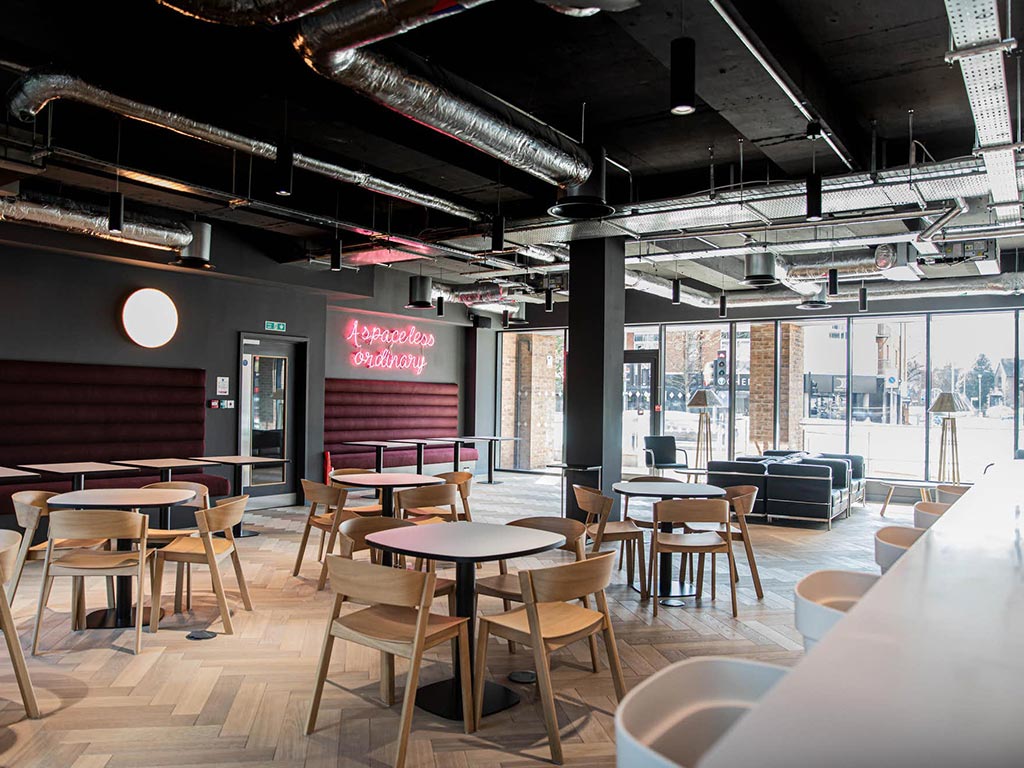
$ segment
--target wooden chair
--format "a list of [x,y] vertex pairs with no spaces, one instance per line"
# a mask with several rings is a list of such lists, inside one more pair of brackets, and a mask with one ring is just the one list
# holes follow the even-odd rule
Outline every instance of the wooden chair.
[[[175,505],[179,507],[202,510],[210,508],[210,495],[208,487],[199,483],[184,481],[168,481],[152,483],[142,487],[149,489],[188,490],[195,492],[195,497],[188,501]],[[181,536],[193,535],[199,532],[197,528],[170,529],[148,528],[147,539],[152,543],[169,542]]]
[[[145,576],[147,564],[156,551],[147,547],[148,516],[136,512],[120,510],[53,510],[49,516],[49,535],[44,563],[33,641],[32,654],[37,656],[42,619],[54,578],[60,576],[72,577],[73,626],[81,627],[85,625],[84,578],[90,576],[123,576],[137,578],[136,626],[135,653],[141,652]],[[129,551],[113,550],[108,551],[85,548],[57,550],[54,542],[64,539],[91,539],[95,538],[137,541],[137,548]]]
[[459,519],[472,522],[469,500],[473,477],[471,472],[450,472],[440,473],[434,476],[444,479],[447,484],[457,485],[462,505],[462,511],[459,516]]
[[412,488],[400,491],[395,494],[395,503],[398,516],[406,519],[410,518],[419,519],[439,518],[449,522],[456,522],[460,517],[456,506],[460,497],[458,485],[446,483],[442,485],[426,486],[418,488]]
[[[507,525],[547,531],[561,535],[565,538],[565,543],[559,549],[572,552],[577,562],[586,559],[584,543],[587,531],[585,525],[579,521],[569,518],[531,517],[510,521]],[[512,602],[523,603],[523,598],[518,574],[508,574],[507,561],[500,560],[498,575],[476,579],[476,591],[478,595],[485,595],[501,599],[506,612],[512,609]],[[591,657],[594,671],[598,671],[596,636],[591,635],[590,640]],[[516,644],[510,640],[508,646],[510,653],[516,653]],[[589,608],[589,598],[584,597],[584,606]]]
[[[3,634],[26,712],[29,718],[40,718],[40,712],[21,646],[18,633],[5,590],[0,589],[0,630]],[[21,554],[22,535],[15,531],[0,530],[0,580],[6,582],[14,576]]]
[[945,484],[940,484],[936,486],[936,501],[939,503],[953,504],[970,489],[970,486]]
[[[329,535],[328,552],[333,552],[337,534],[337,527],[344,518],[356,517],[356,513],[344,512],[338,515],[338,510],[343,508],[349,491],[338,485],[327,485],[318,482],[302,479],[301,483],[305,500],[310,504],[292,575],[298,577],[311,529],[316,528],[321,532],[317,559],[318,563],[323,560],[325,543]],[[318,591],[324,588],[322,581],[318,587]],[[322,505],[326,511],[317,513]]]
[[[506,613],[480,617],[475,664],[475,718],[478,726],[481,717],[489,635],[531,647],[533,651],[539,691],[544,713],[552,760],[561,765],[563,759],[551,677],[550,658],[553,652],[581,639],[603,634],[616,696],[620,701],[626,693],[610,616],[604,590],[610,582],[614,561],[613,552],[595,554],[582,561],[539,569],[519,571],[519,579],[524,605]],[[592,594],[596,597],[597,610],[578,605],[575,601]]]
[[[394,701],[394,656],[410,659],[403,701],[394,767],[404,768],[419,677],[424,651],[451,640],[457,641],[460,662],[464,725],[466,733],[471,733],[475,728],[469,657],[468,619],[431,613],[430,608],[435,592],[436,574],[382,567],[371,563],[351,560],[328,554],[324,560],[330,574],[331,588],[336,594],[325,634],[306,726],[306,734],[314,732],[325,681],[327,677],[335,638],[344,640],[381,651],[381,698],[390,707]],[[348,599],[371,605],[341,617],[342,605]]]
[[[652,583],[658,584],[659,555],[663,553],[699,554],[697,577],[697,589],[698,597],[702,596],[705,559],[706,554],[727,554],[733,616],[738,617],[735,576],[736,570],[732,547],[733,538],[726,527],[730,522],[730,510],[728,501],[721,499],[662,500],[654,504],[654,519],[656,530],[652,535],[650,555],[651,559]],[[663,523],[682,523],[688,525],[695,523],[711,523],[722,527],[719,529],[693,533],[664,533],[657,529]],[[713,567],[712,572],[712,600],[716,599],[715,588],[715,571]],[[657,617],[659,601],[655,600],[653,614]]]
[[[376,471],[372,469],[348,468],[334,469],[330,474],[331,485],[339,487],[347,490],[367,490],[361,486],[351,486],[344,483],[342,478],[346,475],[357,474],[372,474]],[[382,507],[380,503],[374,503],[366,505],[356,505],[345,507],[346,511],[360,516],[378,516],[382,514]]]
[[[12,499],[18,523],[24,530],[21,540],[16,562],[10,570],[5,572],[4,578],[8,585],[8,601],[13,604],[26,561],[44,560],[48,543],[44,542],[34,545],[32,543],[42,519],[49,515],[48,499],[58,494],[50,492],[29,490],[12,493]],[[54,542],[54,550],[59,551],[75,549],[95,549],[110,550],[110,543],[108,539],[85,539],[79,540],[61,539]],[[114,583],[112,578],[107,578],[107,594],[108,608],[114,608]]]
[[[742,542],[744,547],[753,582],[758,599],[764,599],[763,591],[758,572],[746,518],[753,510],[758,490],[756,486],[734,486],[725,489],[726,493],[724,499],[730,503],[730,507],[736,519],[735,523],[729,522],[729,529],[732,540]],[[694,524],[683,526],[687,532],[725,531],[725,526],[717,524]],[[716,565],[716,555],[712,553],[712,570]],[[738,583],[738,573],[733,575]]]
[[[630,496],[622,496],[623,512],[623,518],[626,520],[632,520],[637,527],[646,530],[654,530],[653,520],[647,520],[632,518],[629,515],[629,508]],[[677,478],[654,475],[649,475],[630,478],[625,482],[655,482],[664,483],[668,482],[681,483],[685,481]],[[620,551],[619,570],[621,570],[623,562],[625,559],[625,543],[620,544]],[[692,555],[689,559],[689,566],[692,575],[693,567]],[[648,568],[648,585],[650,582],[650,574]]]
[[632,584],[634,573],[634,559],[638,565],[642,600],[649,598],[644,549],[644,537],[643,530],[637,527],[634,521],[627,519],[620,521],[608,521],[614,500],[604,496],[599,490],[579,485],[572,485],[579,508],[586,514],[585,523],[588,535],[593,542],[591,553],[597,553],[605,542],[624,542],[626,549],[627,579]]
[[[252,606],[232,530],[243,518],[248,495],[222,501],[214,508],[195,511],[199,535],[179,537],[157,552],[154,571],[153,602],[155,608],[151,611],[150,624],[152,633],[158,631],[160,614],[159,605],[162,595],[162,576],[165,562],[207,565],[210,570],[212,585],[220,611],[225,634],[234,634],[220,571],[219,563],[226,558],[231,558],[244,609],[252,612]],[[175,605],[178,611],[180,604],[179,586],[176,590]],[[213,533],[224,533],[223,538],[214,538]]]

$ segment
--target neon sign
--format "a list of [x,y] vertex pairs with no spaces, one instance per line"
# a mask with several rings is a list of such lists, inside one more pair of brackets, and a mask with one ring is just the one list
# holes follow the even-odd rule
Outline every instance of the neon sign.
[[[352,348],[351,361],[353,365],[373,370],[409,370],[419,376],[427,366],[427,358],[423,350],[434,346],[435,338],[433,334],[421,331],[412,325],[402,328],[388,328],[360,323],[359,319],[352,319],[347,327],[345,338]],[[393,347],[419,347],[420,354],[393,351]]]

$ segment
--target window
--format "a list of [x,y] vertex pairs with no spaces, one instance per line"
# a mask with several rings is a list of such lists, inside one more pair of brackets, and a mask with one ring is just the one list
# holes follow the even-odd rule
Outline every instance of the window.
[[775,322],[760,323],[736,323],[735,400],[735,428],[734,449],[735,455],[758,455],[774,447],[775,371]]
[[670,326],[665,329],[665,379],[663,389],[663,433],[676,437],[678,447],[686,449],[690,466],[706,466],[707,457],[702,454],[698,462],[697,443],[700,408],[690,408],[687,404],[696,392],[707,389],[710,402],[717,403],[708,409],[711,419],[711,458],[728,458],[728,436],[729,392],[728,374],[729,324],[705,326]]
[[924,451],[927,416],[925,405],[926,373],[926,317],[866,317],[852,319],[851,357],[852,361],[850,452],[865,456],[865,472],[868,477],[920,478],[924,476]]
[[847,343],[845,318],[816,321],[782,322],[780,326],[779,447],[814,452],[846,452],[846,361]]
[[[956,430],[959,460],[959,477],[962,482],[977,482],[987,464],[1013,457],[1014,393],[1014,316],[1012,312],[986,312],[988,313],[936,315],[931,319],[931,394],[933,402],[943,392],[952,392],[963,398],[971,410],[956,415]],[[949,459],[944,472],[940,462],[942,415],[929,413],[929,479],[951,480]]]
[[561,461],[563,453],[563,402],[565,335],[564,330],[538,332],[500,333],[499,435],[519,438],[519,440],[500,443],[499,466],[506,469],[540,469],[551,463]]

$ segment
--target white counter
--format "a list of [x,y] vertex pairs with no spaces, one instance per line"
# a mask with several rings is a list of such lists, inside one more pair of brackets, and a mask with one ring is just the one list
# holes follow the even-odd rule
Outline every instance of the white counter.
[[999,768],[1024,765],[1024,544],[1021,531],[1024,502],[1024,462],[1007,462],[993,468],[910,549],[848,615],[745,717],[702,760],[699,768],[737,768],[741,766],[800,768],[871,766],[879,768]]

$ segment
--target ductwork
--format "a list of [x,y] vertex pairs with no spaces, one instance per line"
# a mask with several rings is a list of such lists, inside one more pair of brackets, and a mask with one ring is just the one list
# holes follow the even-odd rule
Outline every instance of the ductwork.
[[239,26],[261,24],[279,24],[297,19],[331,5],[336,0],[156,0],[159,4],[188,16],[205,21]]
[[191,231],[183,224],[160,223],[136,218],[127,218],[120,234],[110,234],[108,227],[109,211],[95,209],[65,200],[55,201],[35,201],[18,198],[0,197],[0,220],[57,229],[144,247],[173,251],[185,249],[193,239]]
[[493,303],[502,302],[506,297],[504,289],[496,283],[481,283],[465,286],[448,286],[435,283],[434,292],[435,298],[439,296],[444,298],[446,302],[457,302],[469,305],[484,303]]
[[952,221],[958,217],[969,212],[969,206],[963,198],[959,198],[955,200],[955,205],[939,217],[923,231],[918,235],[917,242],[932,242],[941,231]]
[[[625,288],[644,292],[670,299],[673,295],[672,281],[659,277],[631,271],[625,271]],[[681,302],[691,306],[706,308],[718,306],[718,299],[703,291],[680,284],[680,298]]]
[[789,281],[823,279],[829,269],[836,269],[842,277],[863,277],[876,274],[880,271],[875,261],[874,251],[859,251],[857,252],[823,253],[810,255],[779,257],[777,262]]
[[[401,62],[390,60],[368,50],[309,46],[306,41],[319,39],[311,34],[296,39],[295,44],[309,66],[321,74],[417,122],[478,149],[510,165],[552,184],[563,186],[580,184],[590,176],[593,166],[591,159],[581,146],[557,130],[463,79],[412,54],[405,54]],[[310,26],[318,21],[310,18]]]
[[[33,120],[40,110],[53,100],[66,99],[103,109],[137,121],[164,128],[201,141],[270,160],[277,159],[276,145],[244,136],[136,101],[115,95],[71,75],[52,73],[32,73],[21,78],[12,89],[9,102],[11,112],[25,122]],[[295,153],[293,162],[295,167],[342,182],[362,187],[375,192],[473,221],[481,221],[484,217],[479,213],[447,199],[335,164]]]

